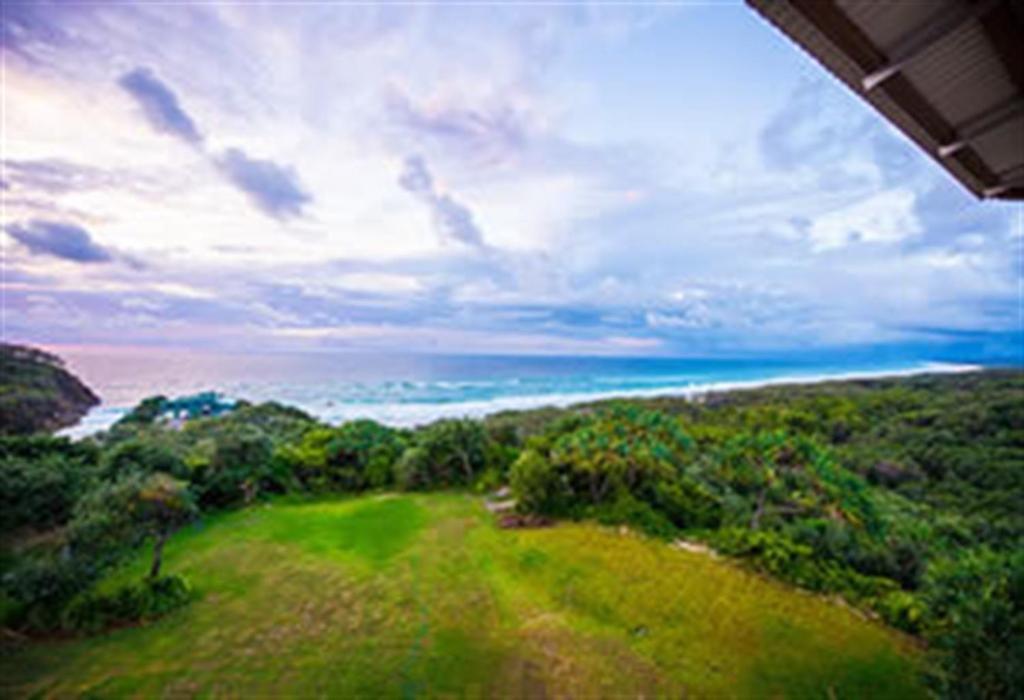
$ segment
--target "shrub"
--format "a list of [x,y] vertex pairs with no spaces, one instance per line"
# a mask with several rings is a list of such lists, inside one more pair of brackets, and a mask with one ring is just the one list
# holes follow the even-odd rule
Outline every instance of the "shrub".
[[653,509],[649,504],[638,500],[626,492],[620,492],[618,498],[611,504],[602,505],[593,509],[592,514],[600,523],[608,525],[629,525],[646,534],[656,537],[667,539],[675,536],[678,532],[671,522],[662,514]]
[[128,413],[122,417],[112,427],[117,428],[129,426],[145,426],[153,424],[156,419],[163,411],[168,401],[167,397],[160,395],[156,395],[145,398]]
[[96,579],[96,569],[70,557],[53,552],[25,558],[3,576],[3,592],[10,602],[2,624],[11,628],[32,631],[49,631],[59,626],[61,608],[72,597]]
[[181,576],[166,576],[122,587],[110,593],[87,593],[73,600],[66,608],[61,617],[62,626],[69,631],[92,634],[112,627],[154,619],[186,605],[193,597],[193,592]]
[[0,530],[7,532],[26,526],[42,529],[65,523],[69,518],[75,501],[87,490],[95,475],[96,450],[88,445],[74,444],[65,439],[37,436],[0,438]]
[[571,495],[562,477],[546,459],[534,449],[525,449],[513,464],[510,471],[510,484],[513,494],[517,500],[517,505],[522,511],[553,515],[564,514],[568,508]]
[[335,428],[317,428],[307,431],[297,443],[280,445],[274,459],[279,461],[309,489],[319,491],[356,491],[368,488],[381,488],[394,482],[393,466],[404,450],[404,442],[399,432],[370,420],[357,420]]
[[874,605],[875,609],[887,623],[908,632],[915,633],[919,632],[928,612],[927,606],[917,595],[902,590],[892,592],[880,598]]
[[489,441],[488,435],[480,423],[467,419],[437,421],[419,430],[414,437],[414,451],[406,450],[396,470],[400,475],[400,484],[406,488],[431,488],[446,485],[458,485],[469,484],[488,467]]
[[404,490],[415,490],[429,487],[430,466],[428,452],[422,447],[414,445],[406,449],[394,466],[394,477],[397,486]]
[[133,525],[133,504],[147,477],[138,473],[131,473],[115,482],[104,481],[88,492],[76,503],[73,516],[67,528],[68,555],[79,561],[89,561],[94,569],[100,569],[119,558],[125,551],[139,545],[146,534]]
[[553,464],[567,475],[577,503],[594,505],[618,499],[620,490],[635,494],[661,480],[670,479],[677,473],[685,454],[693,447],[693,443],[675,418],[659,412],[647,410],[627,404],[614,404],[577,424],[572,430],[563,434],[553,442],[548,457]]
[[897,590],[895,583],[885,578],[863,575],[847,567],[815,557],[812,547],[794,542],[780,533],[769,531],[753,531],[741,528],[728,528],[712,533],[711,542],[719,552],[747,559],[755,568],[814,591],[840,593],[854,601],[871,603]]
[[166,438],[155,436],[139,436],[119,443],[103,454],[101,461],[101,477],[113,481],[130,473],[151,474],[157,472],[163,472],[178,478],[188,478],[188,470],[182,458]]
[[262,489],[272,489],[277,486],[272,469],[273,445],[268,436],[256,426],[232,424],[212,436],[212,443],[205,441],[199,444],[190,455],[191,479],[196,488],[201,505],[205,507],[222,507],[242,501],[251,502]]
[[718,498],[704,485],[693,479],[684,476],[676,480],[660,482],[654,486],[651,496],[651,503],[679,528],[717,528],[722,522],[722,506]]
[[922,595],[930,610],[930,620],[925,630],[937,666],[932,680],[938,690],[945,696],[969,698],[994,698],[1013,697],[1024,685],[1024,550],[1001,555],[984,547],[959,553],[957,558],[935,562],[926,574]]
[[28,525],[42,530],[67,521],[73,505],[83,487],[83,478],[79,465],[58,454],[49,454],[35,459],[16,457],[0,458],[0,530],[7,532]]

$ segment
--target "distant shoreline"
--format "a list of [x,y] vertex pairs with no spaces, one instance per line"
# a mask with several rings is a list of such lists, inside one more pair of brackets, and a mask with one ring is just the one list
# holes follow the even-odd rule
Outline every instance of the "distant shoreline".
[[[500,413],[536,410],[546,408],[563,408],[618,399],[677,398],[691,400],[712,394],[758,389],[765,387],[898,378],[930,374],[948,374],[974,372],[988,369],[984,365],[937,362],[927,362],[914,367],[801,375],[793,374],[758,379],[713,381],[690,384],[596,392],[555,393],[499,397],[483,400],[442,403],[417,402],[395,403],[359,403],[329,402],[330,412],[296,402],[280,401],[299,408],[330,424],[337,424],[361,418],[368,418],[394,427],[411,428],[444,418],[466,417],[478,419]],[[109,406],[101,404],[86,415],[79,423],[58,433],[75,439],[82,438],[105,430],[131,409],[126,406]]]

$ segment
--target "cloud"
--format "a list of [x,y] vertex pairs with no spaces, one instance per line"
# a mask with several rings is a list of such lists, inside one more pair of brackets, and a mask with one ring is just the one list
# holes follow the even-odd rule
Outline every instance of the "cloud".
[[[313,199],[301,185],[294,169],[280,165],[270,160],[253,158],[240,148],[231,148],[218,155],[207,152],[209,158],[230,183],[243,192],[258,209],[274,218],[284,219],[301,215],[303,207]],[[190,144],[202,148],[204,138],[197,125],[180,105],[174,92],[147,68],[139,67],[123,75],[118,82],[142,107],[147,120],[157,131],[179,138]]]
[[771,167],[782,170],[820,166],[849,155],[852,145],[868,135],[876,133],[872,128],[873,124],[858,110],[852,110],[830,90],[824,80],[803,81],[788,97],[784,105],[762,128],[759,135],[759,146],[765,162]]
[[853,242],[896,243],[919,234],[921,230],[920,224],[914,212],[915,194],[902,188],[881,192],[864,200],[855,202],[843,208],[829,212],[816,220],[809,226],[808,233],[815,251],[841,247]]
[[53,194],[60,194],[75,190],[99,188],[110,185],[111,181],[100,169],[72,163],[59,159],[19,160],[8,159],[2,162],[7,179],[5,189],[16,188]]
[[[34,254],[9,233],[14,263],[54,277],[30,285],[64,305],[49,316],[25,305],[15,328],[28,337],[77,341],[246,343],[277,328],[392,327],[373,347],[408,348],[439,332],[477,334],[498,350],[511,330],[580,351],[608,351],[612,337],[659,343],[667,353],[726,353],[753,347],[796,348],[896,337],[925,318],[937,327],[989,331],[1015,321],[1021,245],[1017,209],[975,201],[913,145],[835,80],[810,77],[797,52],[782,51],[757,24],[732,25],[765,79],[696,104],[667,98],[664,84],[650,76],[650,55],[684,66],[718,55],[728,83],[745,84],[700,22],[671,22],[634,35],[625,8],[504,8],[478,14],[436,4],[410,12],[390,7],[314,8],[293,12],[245,11],[208,3],[182,8],[159,3],[75,3],[57,2],[12,4],[2,33],[8,73],[7,221],[40,236],[26,221],[73,222],[114,262],[77,266]],[[695,94],[710,90],[699,70],[678,77]],[[148,275],[132,274],[125,250],[152,261]],[[301,246],[283,228],[302,231]],[[624,22],[626,31],[596,27]]]
[[166,192],[167,184],[166,179],[140,169],[98,167],[59,158],[41,158],[37,159],[7,159],[2,162],[5,177],[6,189],[24,194],[55,196],[78,192],[111,190],[128,191],[144,196],[160,196]]
[[24,224],[12,224],[6,228],[7,233],[27,248],[34,254],[51,256],[70,261],[81,263],[103,263],[112,261],[114,257],[111,251],[96,243],[85,229],[73,224],[42,220],[32,220]]
[[446,150],[454,150],[475,161],[490,164],[507,160],[510,155],[523,152],[537,128],[531,121],[530,115],[511,100],[490,103],[473,108],[438,99],[417,103],[408,95],[395,89],[388,98],[387,103],[391,116],[402,126],[414,134],[417,139],[430,139]]
[[302,215],[302,208],[311,201],[311,197],[302,187],[293,168],[279,165],[269,160],[253,158],[240,149],[232,147],[216,160],[217,165],[229,180],[249,197],[253,204],[270,216],[281,219]]
[[157,131],[177,137],[191,144],[197,145],[202,143],[203,137],[195,123],[180,105],[174,92],[166,85],[148,68],[139,67],[121,76],[117,83],[137,101],[150,125]]
[[38,2],[17,2],[5,3],[0,24],[0,49],[11,52],[31,62],[36,62],[36,54],[48,49],[68,47],[75,43],[74,35],[66,30],[53,20],[55,14],[67,12],[67,3]]
[[420,198],[431,210],[437,230],[444,240],[454,240],[469,246],[479,248],[485,245],[483,234],[475,222],[471,210],[447,194],[439,192],[423,158],[415,155],[406,158],[403,170],[399,178],[400,186]]
[[399,178],[399,184],[408,191],[420,195],[432,195],[434,191],[433,179],[423,159],[419,156],[408,156],[404,163],[404,168]]

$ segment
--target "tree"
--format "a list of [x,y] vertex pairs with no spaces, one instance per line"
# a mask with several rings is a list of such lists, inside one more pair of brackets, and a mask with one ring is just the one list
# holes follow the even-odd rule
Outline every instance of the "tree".
[[487,467],[489,438],[481,423],[468,419],[438,421],[423,428],[416,434],[414,447],[404,453],[400,470],[403,484],[416,487],[430,487],[443,485],[468,484]]
[[254,499],[261,489],[271,480],[272,472],[273,442],[261,429],[253,425],[226,423],[211,435],[197,442],[186,459],[192,470],[191,477],[203,506],[225,506],[243,500],[248,502]]
[[148,477],[136,494],[133,504],[133,513],[136,523],[154,540],[153,557],[148,577],[151,581],[158,578],[162,562],[163,549],[169,536],[180,527],[195,517],[197,509],[186,482],[175,479],[166,474],[157,473]]
[[925,576],[924,596],[930,610],[931,621],[925,631],[940,670],[935,679],[944,696],[970,698],[995,698],[1014,697],[1024,685],[1024,551],[1002,554],[984,548],[958,552],[956,559],[936,561]]
[[134,472],[114,482],[105,482],[82,498],[75,508],[75,514],[69,526],[70,555],[94,572],[98,573],[149,538],[154,539],[154,556],[150,576],[158,575],[165,541],[178,527],[194,518],[198,511],[187,483],[162,472],[147,475]]
[[677,474],[693,444],[677,419],[662,413],[624,404],[617,404],[601,411],[575,426],[568,424],[572,429],[555,440],[550,451],[550,460],[557,468],[565,470],[578,498],[594,505],[617,499],[620,489],[636,495],[647,492],[658,482],[672,478]]

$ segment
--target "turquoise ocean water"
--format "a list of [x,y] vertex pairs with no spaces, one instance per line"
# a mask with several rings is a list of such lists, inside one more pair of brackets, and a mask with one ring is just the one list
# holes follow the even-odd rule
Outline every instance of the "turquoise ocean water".
[[820,357],[753,359],[576,357],[526,357],[359,354],[349,353],[243,354],[139,349],[56,348],[70,367],[101,395],[102,403],[69,433],[78,436],[105,428],[144,397],[157,394],[174,397],[212,389],[230,398],[255,401],[274,400],[297,406],[333,424],[366,416],[391,425],[411,426],[450,416],[479,416],[502,410],[564,405],[619,396],[691,395],[706,391],[784,382],[902,374],[929,371],[961,371],[975,367],[967,363],[934,362],[927,359]]

